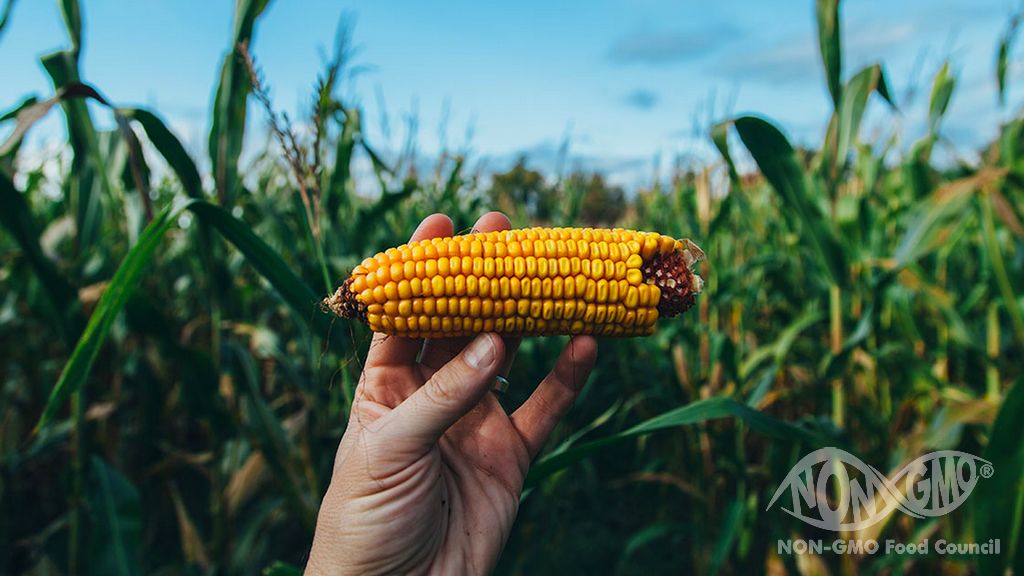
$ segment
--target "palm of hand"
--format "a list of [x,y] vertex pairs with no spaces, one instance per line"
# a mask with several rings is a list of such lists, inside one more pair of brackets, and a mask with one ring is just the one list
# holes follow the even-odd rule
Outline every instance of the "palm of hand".
[[[528,448],[494,395],[487,394],[474,409],[446,431],[442,437],[422,455],[369,439],[377,428],[371,424],[394,409],[392,398],[372,399],[364,395],[354,406],[351,426],[364,428],[358,435],[357,446],[344,457],[354,459],[353,474],[344,480],[350,487],[361,486],[360,496],[367,499],[365,511],[376,511],[378,527],[387,534],[378,547],[381,558],[406,560],[388,567],[387,572],[404,572],[428,565],[437,573],[483,573],[493,567],[480,563],[497,557],[508,535],[518,507],[519,496],[529,463]],[[418,388],[423,381],[403,370]],[[397,374],[384,376],[395,383]],[[373,469],[366,462],[374,462]]]

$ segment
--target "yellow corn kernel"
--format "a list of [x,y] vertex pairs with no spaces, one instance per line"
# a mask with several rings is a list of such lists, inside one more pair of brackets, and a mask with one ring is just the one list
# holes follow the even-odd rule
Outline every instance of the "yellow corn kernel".
[[366,274],[354,277],[351,289],[356,292],[362,292],[367,289],[367,285]]
[[641,270],[637,269],[631,269],[627,271],[626,278],[628,282],[632,285],[640,285],[643,281],[643,274]]
[[407,299],[413,296],[410,283],[408,280],[401,280],[397,285],[397,292],[398,298],[403,299]]
[[637,286],[630,286],[627,292],[624,300],[626,307],[631,309],[638,307],[639,295],[639,290]]

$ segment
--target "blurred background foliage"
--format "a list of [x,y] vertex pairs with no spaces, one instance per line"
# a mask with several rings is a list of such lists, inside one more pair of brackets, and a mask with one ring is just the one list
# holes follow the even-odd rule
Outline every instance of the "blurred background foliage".
[[[191,156],[155,110],[122,106],[78,74],[78,56],[84,33],[77,0],[60,0],[69,48],[41,57],[54,91],[6,105],[0,149],[0,379],[0,573],[289,573],[302,566],[370,335],[362,325],[330,320],[317,304],[360,258],[403,241],[424,215],[441,211],[462,231],[491,207],[508,213],[516,225],[619,225],[696,239],[709,255],[701,270],[708,283],[696,309],[645,339],[604,341],[591,383],[534,467],[499,573],[755,573],[1024,572],[1021,532],[1024,466],[1024,305],[1024,117],[1010,121],[975,164],[933,161],[933,150],[944,144],[943,118],[958,81],[948,64],[935,73],[930,95],[928,135],[904,148],[896,131],[861,141],[860,121],[869,107],[895,108],[882,64],[845,70],[837,0],[815,2],[824,78],[835,109],[819,150],[794,149],[771,121],[751,116],[725,119],[708,130],[722,161],[677,169],[670,182],[628,194],[593,173],[540,174],[523,158],[503,174],[470,173],[463,154],[441,153],[433,174],[417,174],[411,146],[395,160],[385,161],[362,135],[360,109],[338,99],[335,86],[347,72],[343,41],[318,80],[310,104],[309,130],[298,131],[271,107],[247,45],[268,0],[239,0],[212,109],[208,163]],[[921,521],[897,514],[860,537],[1002,542],[1003,555],[980,558],[924,556],[779,556],[777,538],[831,537],[765,505],[790,467],[806,450],[830,444],[846,448],[888,473],[929,449],[961,449],[990,459],[998,472],[965,506],[942,518]],[[46,113],[64,116],[68,138],[55,183],[41,169],[21,171],[17,158],[25,132]],[[523,400],[555,359],[560,338],[525,341],[511,375],[510,406]],[[249,100],[262,103],[274,136],[262,151],[242,155]],[[997,42],[994,79],[1004,94],[1016,19]],[[357,157],[369,157],[380,196],[360,196],[352,164]],[[114,120],[115,130],[97,130],[89,98]]]

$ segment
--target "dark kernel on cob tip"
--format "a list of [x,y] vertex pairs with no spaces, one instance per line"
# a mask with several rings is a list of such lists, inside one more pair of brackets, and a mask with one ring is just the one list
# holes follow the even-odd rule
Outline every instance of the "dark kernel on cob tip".
[[355,293],[350,290],[355,277],[349,276],[336,291],[335,293],[329,296],[323,301],[323,305],[332,312],[341,317],[351,319],[357,319],[363,322],[367,322],[367,305],[358,301]]
[[691,270],[705,255],[694,243],[658,234],[619,229],[531,228],[424,240],[392,248],[364,260],[333,294],[324,299],[323,306],[341,317],[361,320],[377,332],[413,337],[449,337],[488,332],[517,335],[591,334],[613,336],[631,336],[652,334],[658,317],[672,318],[693,306],[703,280]]

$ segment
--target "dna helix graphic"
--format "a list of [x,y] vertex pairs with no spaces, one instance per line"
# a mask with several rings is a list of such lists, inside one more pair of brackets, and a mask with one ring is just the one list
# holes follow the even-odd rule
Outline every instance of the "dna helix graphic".
[[[807,454],[792,468],[774,494],[765,510],[769,509],[787,492],[790,497],[790,508],[782,508],[785,512],[810,525],[830,531],[854,531],[869,527],[883,520],[895,509],[915,518],[934,518],[950,513],[965,502],[981,478],[990,478],[994,473],[994,467],[986,460],[968,453],[951,450],[943,450],[927,453],[915,459],[893,474],[891,478],[847,451],[834,447],[825,447]],[[817,512],[816,516],[803,513],[805,508],[808,513]]]

